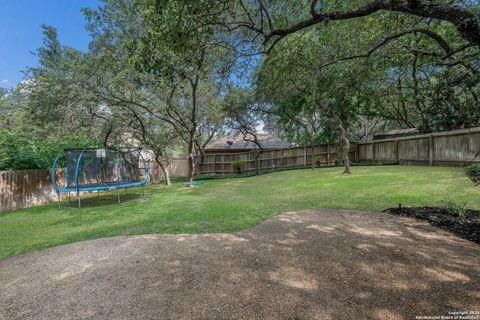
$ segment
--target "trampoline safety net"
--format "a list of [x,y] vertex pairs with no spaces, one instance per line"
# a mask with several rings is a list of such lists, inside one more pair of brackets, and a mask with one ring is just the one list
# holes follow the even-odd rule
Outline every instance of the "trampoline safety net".
[[[140,172],[139,161],[139,150],[122,150],[100,149],[67,149],[65,152],[68,165],[66,169],[66,188],[74,188],[78,185],[79,188],[99,186],[110,186],[120,184],[139,182],[143,179]],[[79,160],[78,172],[77,181],[75,180],[77,165]],[[79,158],[82,152],[83,156]]]

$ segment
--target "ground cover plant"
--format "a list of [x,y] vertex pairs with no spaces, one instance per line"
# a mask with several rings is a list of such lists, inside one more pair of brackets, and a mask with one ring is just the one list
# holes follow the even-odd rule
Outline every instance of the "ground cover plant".
[[403,216],[408,216],[427,221],[431,224],[446,230],[466,239],[480,244],[480,210],[475,210],[467,209],[464,204],[458,204],[451,201],[447,201],[439,207],[400,207],[386,209],[385,212],[396,215]]
[[81,209],[58,208],[58,204],[44,205],[0,214],[0,258],[49,247],[84,240],[111,236],[156,233],[178,234],[183,233],[209,233],[232,232],[251,227],[274,215],[289,211],[316,208],[335,208],[379,211],[399,205],[415,207],[426,206],[441,206],[445,199],[464,204],[470,209],[480,209],[478,198],[479,189],[472,184],[460,168],[392,166],[358,166],[353,175],[341,175],[341,168],[308,169],[287,171],[251,177],[231,179],[212,179],[197,187],[189,188],[178,182],[169,187],[155,185],[148,187],[146,200],[141,200],[142,189],[127,191],[133,201],[117,205],[115,193],[107,193],[83,199]]
[[468,166],[465,168],[465,173],[476,185],[480,184],[480,163],[476,163]]

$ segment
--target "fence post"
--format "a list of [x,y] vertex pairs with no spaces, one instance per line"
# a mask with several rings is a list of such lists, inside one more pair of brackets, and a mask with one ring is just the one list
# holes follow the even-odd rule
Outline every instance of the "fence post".
[[307,167],[307,149],[305,145],[303,149],[305,151],[303,151],[304,153],[304,167]]
[[330,144],[327,143],[327,155],[326,157],[327,165],[331,164],[330,163]]
[[395,161],[398,165],[400,161],[399,160],[399,141],[397,138],[395,141]]
[[429,165],[432,166],[433,166],[434,160],[434,152],[433,147],[434,149],[433,139],[433,135],[429,135],[429,149],[428,147],[429,153]]
[[375,147],[375,142],[372,142],[372,162],[376,163],[375,162],[376,160]]
[[283,166],[283,149],[280,149],[280,154],[281,152],[280,159],[280,168],[284,167]]
[[258,155],[256,155],[257,160],[256,161],[256,169],[255,167],[257,174],[261,169],[262,171],[261,163],[262,163],[261,161],[262,151],[260,150]]
[[[216,162],[217,158],[215,153],[213,156],[214,168],[214,173],[217,173],[217,166]],[[209,171],[208,169],[207,171]],[[207,165],[208,167],[208,164]]]

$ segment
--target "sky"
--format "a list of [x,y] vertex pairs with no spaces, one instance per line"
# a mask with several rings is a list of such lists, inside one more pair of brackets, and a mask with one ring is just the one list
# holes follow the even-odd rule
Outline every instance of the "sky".
[[57,28],[60,44],[86,51],[89,41],[89,36],[85,29],[85,20],[80,8],[96,8],[99,4],[99,0],[0,0],[0,87],[9,88],[20,82],[24,77],[23,71],[28,67],[38,66],[38,59],[31,53],[42,46],[42,24],[50,25]]

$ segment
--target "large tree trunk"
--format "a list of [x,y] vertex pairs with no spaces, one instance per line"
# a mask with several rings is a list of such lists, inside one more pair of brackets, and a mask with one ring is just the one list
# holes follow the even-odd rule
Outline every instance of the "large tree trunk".
[[192,92],[192,106],[190,118],[191,126],[189,134],[188,148],[187,153],[188,151],[188,171],[187,178],[190,183],[189,185],[192,186],[193,178],[195,171],[194,154],[195,134],[197,130],[196,114],[197,104],[197,89],[198,85],[199,77],[200,76],[196,75],[194,80],[190,81]]
[[422,129],[423,133],[430,132],[429,123],[425,116],[424,111],[422,108],[421,103],[421,96],[419,90],[419,86],[418,82],[417,73],[418,53],[414,53],[414,58],[412,64],[412,74],[414,94],[414,105],[418,112],[422,122]]
[[350,160],[349,156],[350,146],[350,141],[349,141],[346,129],[345,129],[343,121],[340,119],[338,119],[338,128],[339,128],[342,141],[342,148],[343,152],[342,153],[344,165],[344,174],[350,174]]
[[171,186],[171,182],[170,178],[169,171],[166,165],[161,161],[159,156],[156,156],[155,159],[156,163],[158,164],[161,169],[164,176],[165,182],[164,182],[166,186]]
[[199,160],[197,164],[197,176],[199,176],[201,174],[202,168],[205,158],[205,152],[203,148],[197,144],[197,146],[199,154]]
[[349,140],[347,137],[343,137],[344,142],[343,145],[343,151],[344,169],[344,174],[350,174],[350,157],[349,159],[350,144]]
[[162,171],[164,176],[165,182],[164,182],[166,186],[171,186],[171,182],[168,168],[166,168],[161,162],[159,163],[158,163]]
[[194,154],[194,147],[193,138],[192,136],[188,146],[188,166],[187,179],[190,183],[193,181],[194,171],[195,173]]

